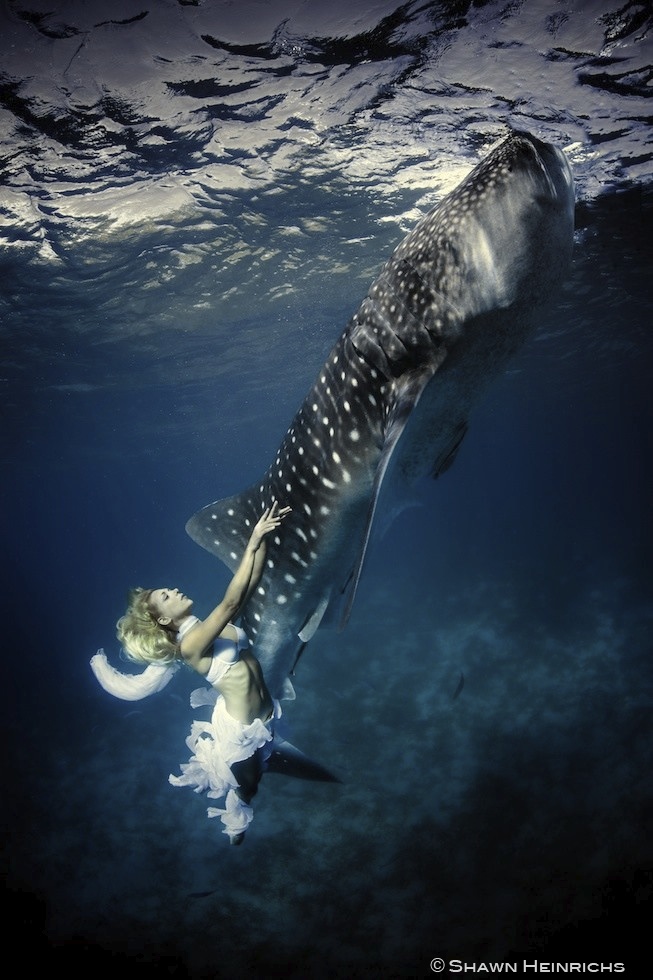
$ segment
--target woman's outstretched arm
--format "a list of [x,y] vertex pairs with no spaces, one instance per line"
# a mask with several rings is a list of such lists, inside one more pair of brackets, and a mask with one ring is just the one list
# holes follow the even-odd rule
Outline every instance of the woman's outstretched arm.
[[290,507],[280,508],[276,502],[265,511],[255,526],[246,547],[239,565],[221,601],[203,621],[197,624],[184,638],[181,649],[184,660],[191,666],[196,668],[203,655],[216,637],[220,635],[228,623],[236,617],[260,579],[262,574],[265,554],[265,536],[280,525],[283,519],[290,511]]

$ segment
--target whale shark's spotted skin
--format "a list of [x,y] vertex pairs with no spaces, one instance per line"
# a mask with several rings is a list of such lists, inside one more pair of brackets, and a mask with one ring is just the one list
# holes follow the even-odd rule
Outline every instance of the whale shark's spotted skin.
[[318,627],[337,616],[345,623],[355,594],[381,485],[392,461],[393,478],[413,478],[431,470],[436,476],[450,465],[466,430],[469,411],[483,390],[527,336],[534,311],[548,298],[568,266],[573,235],[573,180],[563,154],[523,133],[513,133],[413,229],[386,263],[360,307],[333,348],[279,447],[274,463],[257,484],[242,493],[202,509],[186,525],[192,538],[235,570],[250,532],[263,509],[275,500],[293,508],[278,536],[268,543],[267,568],[245,611],[244,623],[274,696],[294,696],[287,677],[302,649]]

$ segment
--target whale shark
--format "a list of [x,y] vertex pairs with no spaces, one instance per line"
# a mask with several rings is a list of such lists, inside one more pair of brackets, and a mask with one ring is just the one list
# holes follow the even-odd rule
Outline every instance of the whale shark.
[[574,189],[571,171],[563,152],[525,132],[511,131],[401,242],[382,267],[362,303],[335,344],[283,438],[273,462],[257,482],[241,492],[205,506],[190,518],[185,528],[192,539],[235,571],[252,528],[263,510],[275,500],[293,508],[282,530],[268,544],[264,575],[245,608],[242,620],[274,698],[294,698],[291,676],[300,654],[321,626],[345,627],[353,606],[382,492],[397,498],[419,477],[442,474],[451,466],[467,430],[471,409],[532,331],[538,314],[555,294],[570,265],[574,228]]

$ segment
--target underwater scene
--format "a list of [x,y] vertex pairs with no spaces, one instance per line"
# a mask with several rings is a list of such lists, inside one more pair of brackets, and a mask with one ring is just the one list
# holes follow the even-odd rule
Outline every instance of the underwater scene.
[[[650,926],[653,858],[652,422],[653,12],[636,0],[348,0],[68,0],[1,0],[0,5],[0,283],[3,650],[2,717],[6,764],[2,792],[6,951],[26,967],[189,978],[424,977],[462,973],[637,973],[635,947]],[[270,562],[242,620],[282,713],[274,737],[299,749],[309,770],[271,763],[259,786],[245,840],[235,848],[206,809],[222,803],[169,782],[188,761],[191,724],[209,716],[190,702],[202,679],[184,665],[157,694],[130,702],[104,691],[89,666],[99,648],[116,671],[139,675],[115,635],[131,587],[180,589],[205,617],[225,594],[242,548],[245,520],[273,499],[292,508],[269,545]],[[212,522],[239,542],[226,548]]]

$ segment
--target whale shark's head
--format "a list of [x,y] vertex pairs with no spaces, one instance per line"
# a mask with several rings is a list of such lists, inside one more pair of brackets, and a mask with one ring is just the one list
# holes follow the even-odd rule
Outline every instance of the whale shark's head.
[[396,255],[408,254],[436,295],[444,295],[463,319],[482,314],[489,309],[503,308],[525,301],[536,306],[568,267],[573,235],[574,195],[572,175],[564,153],[526,133],[514,131],[436,208],[400,246]]
[[[566,157],[557,147],[545,143],[527,133],[514,131],[496,153],[492,179],[478,210],[477,221],[487,228],[499,260],[506,264],[514,278],[513,293],[521,287],[524,275],[532,276],[549,290],[550,281],[567,268],[573,238],[574,198],[573,178]],[[545,269],[539,259],[546,249],[549,263]],[[556,249],[557,262],[551,267],[549,252]],[[531,258],[530,264],[522,262],[527,252]],[[540,248],[532,248],[532,242],[540,242]]]

